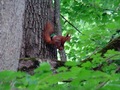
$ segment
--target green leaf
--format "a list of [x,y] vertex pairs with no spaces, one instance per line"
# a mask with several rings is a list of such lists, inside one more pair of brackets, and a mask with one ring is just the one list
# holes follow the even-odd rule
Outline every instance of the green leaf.
[[78,65],[78,62],[74,61],[68,61],[64,64],[67,66],[74,66]]
[[63,72],[68,70],[69,69],[65,67],[61,67],[56,70],[59,72]]
[[6,81],[4,82],[10,81],[14,79],[15,79],[17,72],[11,71],[4,71],[0,72],[0,81]]
[[89,68],[89,70],[92,66],[92,63],[89,61],[88,61],[84,63],[83,62],[82,67]]
[[50,72],[51,71],[51,67],[49,63],[45,62],[44,62],[40,64],[40,68],[39,66],[35,71],[35,73],[40,72]]
[[101,90],[119,90],[120,88],[120,80],[116,80],[118,81],[109,81],[105,86],[104,84],[104,88],[103,86]]

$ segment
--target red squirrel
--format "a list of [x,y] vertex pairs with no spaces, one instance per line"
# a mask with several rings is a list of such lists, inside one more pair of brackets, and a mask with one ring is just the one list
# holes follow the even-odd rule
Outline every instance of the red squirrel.
[[57,49],[62,50],[64,49],[64,44],[65,42],[70,40],[70,36],[67,34],[66,36],[56,35],[54,33],[54,28],[52,23],[48,21],[45,25],[44,28],[43,34],[45,42],[49,44],[55,45]]

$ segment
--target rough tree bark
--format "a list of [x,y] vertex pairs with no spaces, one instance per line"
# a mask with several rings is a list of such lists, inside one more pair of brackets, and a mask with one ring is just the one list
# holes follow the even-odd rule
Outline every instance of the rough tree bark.
[[54,46],[46,44],[44,41],[43,37],[42,36],[42,32],[44,28],[44,26],[48,20],[52,22],[53,22],[53,15],[52,0],[26,0],[25,5],[25,12],[24,23],[23,40],[21,51],[21,58],[38,58],[42,61],[55,60],[57,60],[57,52]]
[[19,57],[20,53],[20,49],[22,38],[22,29],[23,31],[22,27],[23,15],[24,11],[25,1],[23,0],[0,0],[0,71],[3,70],[17,70]]

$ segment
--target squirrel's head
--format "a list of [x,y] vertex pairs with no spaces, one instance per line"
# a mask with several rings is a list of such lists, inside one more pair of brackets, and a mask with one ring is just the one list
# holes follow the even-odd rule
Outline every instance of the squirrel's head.
[[66,36],[61,36],[57,35],[59,36],[54,36],[52,40],[54,41],[54,45],[55,45],[57,49],[62,50],[64,49],[64,44],[66,41],[70,41],[70,37],[68,33]]

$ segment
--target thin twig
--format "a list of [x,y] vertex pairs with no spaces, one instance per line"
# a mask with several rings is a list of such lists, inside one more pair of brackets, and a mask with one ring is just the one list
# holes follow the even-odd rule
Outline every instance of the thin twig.
[[83,35],[85,35],[83,33],[78,30],[80,29],[78,29],[71,23],[62,15],[60,13],[61,17],[66,21],[64,22],[67,22],[73,27],[80,33]]
[[120,55],[120,54],[115,54],[111,56],[105,59],[107,60],[104,60],[108,62],[111,58],[112,58],[116,56]]
[[96,90],[100,89],[101,88],[110,81],[108,80],[104,82],[103,82],[100,84],[99,85]]

